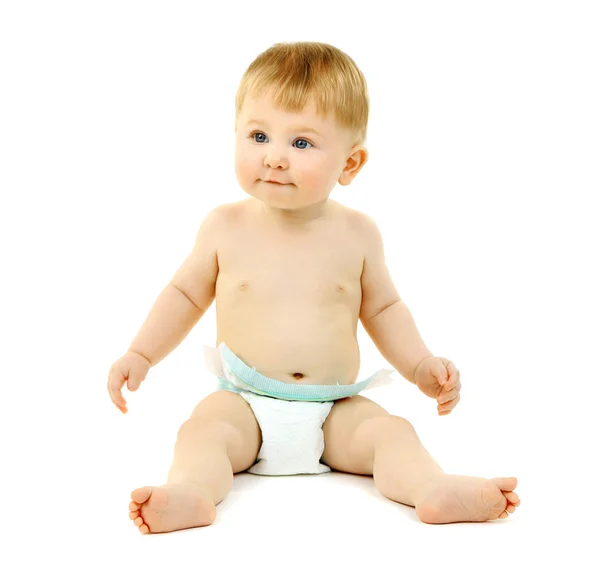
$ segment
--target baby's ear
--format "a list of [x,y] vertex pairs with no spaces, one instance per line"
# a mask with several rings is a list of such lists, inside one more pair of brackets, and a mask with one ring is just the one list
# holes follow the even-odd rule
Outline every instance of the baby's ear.
[[352,154],[347,159],[345,167],[338,180],[339,184],[343,186],[349,185],[366,163],[368,160],[368,152],[365,147],[359,146],[361,147],[356,147],[352,150]]

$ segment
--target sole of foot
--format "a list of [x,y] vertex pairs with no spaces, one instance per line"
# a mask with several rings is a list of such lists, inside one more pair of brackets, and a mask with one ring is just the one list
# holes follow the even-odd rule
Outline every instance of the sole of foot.
[[205,491],[192,485],[178,484],[168,484],[163,486],[153,487],[149,486],[136,489],[131,493],[131,501],[129,505],[129,516],[142,534],[153,533],[161,533],[190,528],[206,526],[212,524],[216,517],[216,507]]
[[433,524],[467,522],[481,522],[498,519],[504,519],[520,505],[520,498],[514,491],[517,485],[517,479],[513,477],[488,479],[462,476],[447,475],[434,485],[416,507],[417,516],[424,522]]

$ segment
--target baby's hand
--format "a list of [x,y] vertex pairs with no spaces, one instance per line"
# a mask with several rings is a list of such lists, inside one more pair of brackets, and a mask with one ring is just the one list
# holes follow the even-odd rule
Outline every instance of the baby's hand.
[[417,367],[414,377],[414,382],[423,393],[430,397],[438,399],[438,415],[444,415],[449,414],[459,402],[460,398],[459,392],[461,388],[460,373],[454,364],[450,361],[442,357],[428,357],[421,362]]
[[108,390],[110,397],[113,402],[123,413],[127,412],[126,402],[121,392],[123,386],[127,381],[127,388],[131,391],[136,391],[146,376],[152,364],[145,357],[133,352],[128,352],[114,363],[109,370],[108,385]]

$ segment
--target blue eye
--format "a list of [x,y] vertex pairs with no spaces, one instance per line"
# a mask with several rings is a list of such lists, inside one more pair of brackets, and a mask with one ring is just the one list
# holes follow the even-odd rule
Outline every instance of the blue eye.
[[[302,150],[306,149],[314,145],[305,139],[301,138],[300,139],[296,139],[295,143],[297,142],[301,142],[306,143],[307,146],[297,147],[295,148],[298,148]],[[263,140],[256,140],[255,136],[267,137],[263,134],[265,133],[257,132],[253,132],[250,136],[253,140],[255,142],[259,143],[266,142]]]
[[[298,142],[300,141],[305,143],[310,146],[312,146],[312,144],[306,140],[304,139],[298,139],[294,142]],[[299,147],[297,148],[304,149],[309,148],[307,147]]]

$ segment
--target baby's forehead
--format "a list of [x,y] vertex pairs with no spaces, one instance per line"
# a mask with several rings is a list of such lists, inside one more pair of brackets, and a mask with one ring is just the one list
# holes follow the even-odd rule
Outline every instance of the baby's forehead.
[[243,105],[241,113],[241,118],[244,124],[257,122],[270,127],[272,122],[281,122],[298,127],[303,127],[309,130],[313,129],[323,136],[334,136],[338,134],[338,125],[336,120],[332,113],[324,115],[318,112],[317,106],[313,101],[309,101],[302,110],[287,109],[280,105],[275,104],[272,100],[266,97],[257,98],[253,97],[246,100]]

